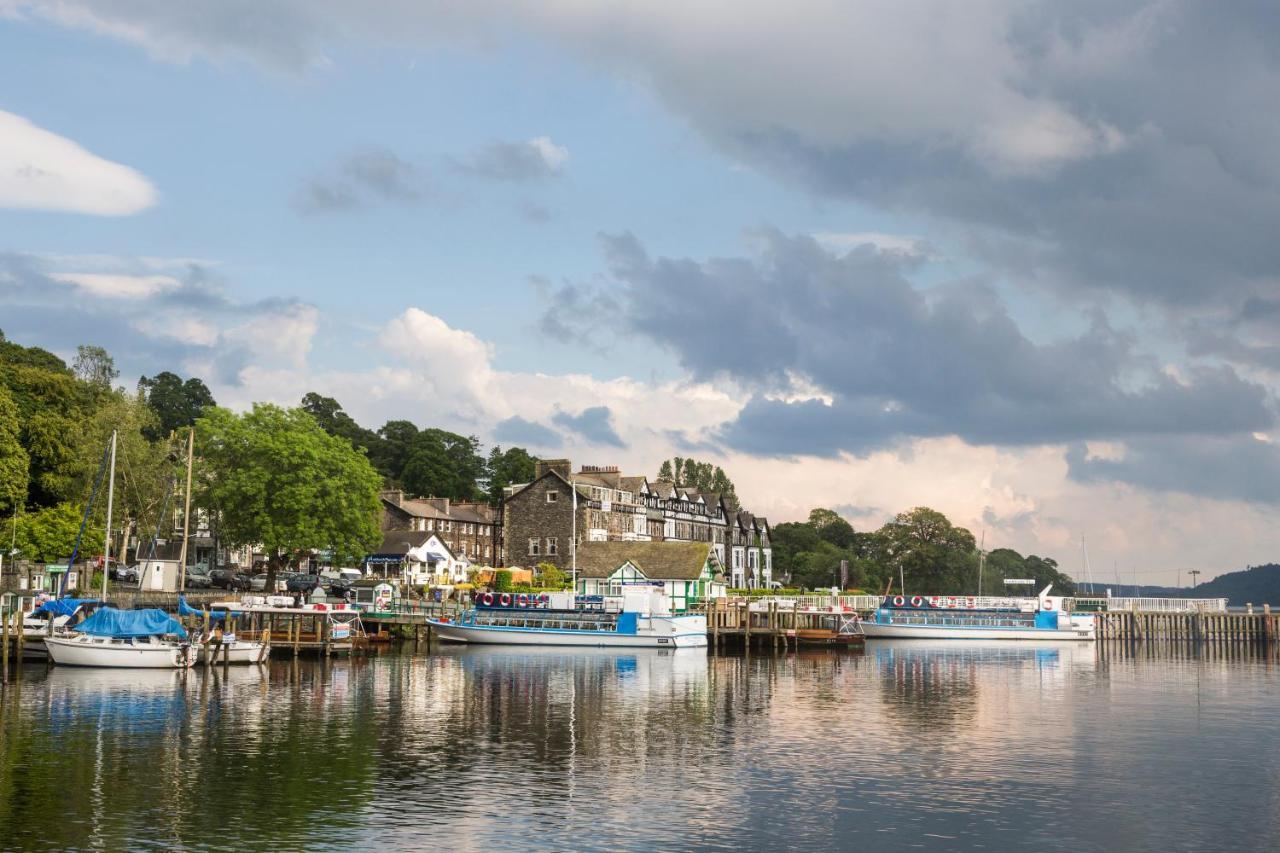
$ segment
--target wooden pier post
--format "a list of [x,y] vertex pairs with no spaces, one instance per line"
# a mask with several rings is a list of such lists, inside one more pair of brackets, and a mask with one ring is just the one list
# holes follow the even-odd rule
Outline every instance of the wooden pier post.
[[13,614],[5,613],[2,620],[3,624],[0,628],[0,664],[3,668],[3,681],[7,682],[8,678],[9,656],[9,636],[11,616]]

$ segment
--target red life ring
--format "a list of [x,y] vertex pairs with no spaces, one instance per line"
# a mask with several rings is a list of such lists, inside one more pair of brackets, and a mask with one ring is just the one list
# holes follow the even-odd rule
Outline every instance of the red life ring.
[[492,593],[485,592],[482,597],[483,603],[487,606],[492,605],[494,601],[494,597]]
[[517,595],[516,600],[517,605],[521,607],[529,607],[529,598],[527,594],[522,593]]
[[922,598],[919,596],[915,596],[911,598],[911,603],[913,607],[920,607],[923,602]]
[[511,605],[511,595],[508,593],[502,593],[500,596],[500,601],[501,605],[505,607]]
[[905,602],[904,596],[896,596],[893,600],[894,606],[903,606]]
[[544,605],[548,604],[550,601],[550,594],[543,592],[538,597],[539,604]]

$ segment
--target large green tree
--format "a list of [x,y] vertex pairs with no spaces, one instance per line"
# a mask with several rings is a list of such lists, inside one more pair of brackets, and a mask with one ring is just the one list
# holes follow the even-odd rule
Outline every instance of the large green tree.
[[27,496],[29,457],[20,440],[21,433],[17,407],[7,389],[0,384],[0,510],[15,509],[24,503]]
[[420,431],[414,438],[401,477],[402,486],[410,493],[423,496],[446,497],[456,500],[475,500],[479,495],[479,481],[485,476],[485,461],[479,451],[479,440],[474,436],[463,436],[443,430],[433,428]]
[[213,395],[201,379],[193,377],[184,381],[180,376],[165,370],[153,377],[141,377],[138,384],[138,394],[155,413],[158,420],[157,427],[147,434],[149,439],[158,440],[181,428],[192,426],[203,411],[216,405]]
[[313,417],[325,432],[333,436],[342,437],[351,443],[353,447],[367,451],[371,459],[377,456],[381,439],[376,433],[360,426],[342,407],[334,398],[323,396],[315,392],[309,392],[302,398],[301,408]]
[[81,345],[77,348],[77,356],[73,364],[73,369],[76,377],[90,385],[105,390],[110,389],[119,374],[113,359],[105,349],[99,346]]
[[689,488],[701,493],[713,493],[724,497],[732,509],[737,509],[739,505],[733,482],[719,466],[689,458],[677,456],[661,462],[656,479],[671,482],[680,488]]
[[371,552],[381,542],[378,520],[381,479],[366,457],[345,439],[328,434],[308,411],[257,403],[250,412],[238,415],[220,407],[209,410],[197,422],[197,453],[200,469],[198,503],[219,517],[220,537],[232,545],[260,545],[268,555],[268,588],[273,588],[276,573],[312,550],[332,550],[338,559],[357,559]]
[[[70,503],[61,504],[20,515],[17,522],[16,540],[19,558],[41,563],[55,563],[65,561],[71,556],[83,517],[83,507]],[[86,528],[81,541],[81,549],[78,559],[82,560],[91,555],[101,555],[104,537],[101,525],[92,520]]]
[[971,589],[976,579],[976,543],[973,534],[965,528],[955,526],[941,513],[927,507],[917,507],[900,513],[880,529],[885,561],[912,592],[947,593]]
[[489,502],[496,507],[501,502],[504,489],[508,486],[514,484],[531,482],[534,478],[537,460],[523,448],[513,447],[503,451],[498,445],[491,449],[486,466],[486,471],[488,480],[487,493]]

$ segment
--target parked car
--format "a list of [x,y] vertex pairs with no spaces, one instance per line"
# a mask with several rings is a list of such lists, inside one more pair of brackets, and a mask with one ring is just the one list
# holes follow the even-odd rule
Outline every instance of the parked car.
[[206,589],[212,586],[210,575],[201,566],[190,566],[186,568],[185,577],[185,588],[190,589]]
[[322,582],[335,581],[342,581],[349,585],[360,579],[365,575],[360,570],[352,568],[328,568],[321,571]]
[[339,598],[350,599],[354,581],[340,578],[321,579],[325,585],[325,589],[330,597]]
[[321,585],[320,579],[318,575],[299,573],[295,573],[290,576],[287,581],[286,586],[287,591],[291,593],[305,592],[309,594],[312,590]]
[[228,567],[220,567],[210,571],[208,575],[212,586],[232,590],[248,590],[250,586],[250,576]]
[[140,570],[137,565],[132,566],[114,565],[109,571],[109,578],[119,583],[126,583],[137,584],[139,580]]

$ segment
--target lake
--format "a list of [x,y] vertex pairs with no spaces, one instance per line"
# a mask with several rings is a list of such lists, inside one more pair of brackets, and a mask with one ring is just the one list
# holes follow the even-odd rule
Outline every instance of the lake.
[[858,651],[716,657],[705,650],[622,652],[409,648],[333,662],[274,660],[265,668],[195,669],[188,673],[27,668],[0,693],[0,847],[53,849],[223,848],[250,849],[410,848],[591,850],[848,849],[859,850],[1185,850],[1274,849],[1280,828],[1280,664],[1274,652],[1170,649],[1132,652],[1106,645],[938,644],[880,641]]

